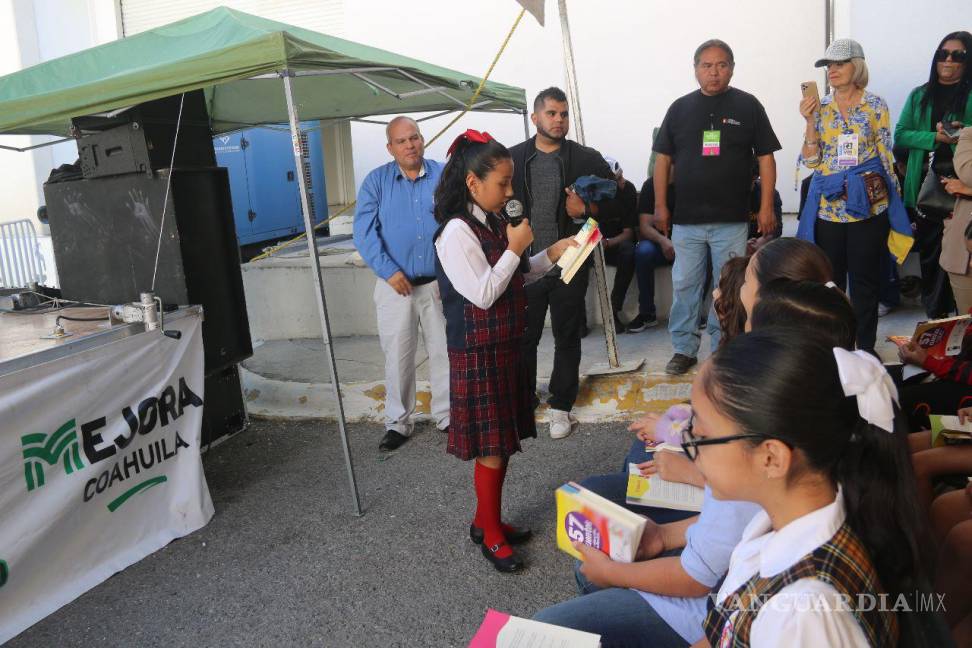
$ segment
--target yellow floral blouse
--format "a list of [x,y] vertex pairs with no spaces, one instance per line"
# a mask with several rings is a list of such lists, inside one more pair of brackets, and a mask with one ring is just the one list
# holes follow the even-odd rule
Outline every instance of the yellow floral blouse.
[[[846,123],[838,108],[831,93],[824,97],[815,119],[815,126],[820,137],[819,158],[808,160],[801,156],[801,160],[805,166],[826,175],[837,173],[848,169],[838,164],[838,138],[843,134],[857,133],[858,137],[858,164],[878,156],[895,186],[888,189],[901,193],[894,171],[894,164],[892,152],[892,134],[888,106],[881,97],[865,91],[859,104],[849,109]],[[819,218],[834,222],[855,222],[859,219],[847,213],[845,201],[841,199],[829,200],[822,196],[817,214]],[[871,206],[871,215],[879,214],[887,208],[889,201],[883,200]]]

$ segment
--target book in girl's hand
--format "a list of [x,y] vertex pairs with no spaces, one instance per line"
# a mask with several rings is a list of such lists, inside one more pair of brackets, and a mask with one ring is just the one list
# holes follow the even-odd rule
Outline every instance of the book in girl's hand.
[[573,482],[569,482],[556,490],[557,518],[556,542],[560,549],[582,561],[582,555],[571,545],[575,541],[581,542],[601,551],[617,561],[629,563],[634,560],[646,522],[644,518],[615,503],[608,500]]
[[947,445],[959,445],[972,443],[972,420],[962,424],[957,415],[929,415],[931,431],[931,447],[939,447]]
[[[626,502],[630,504],[697,512],[701,511],[705,490],[693,485],[665,480],[656,474],[646,477],[641,474],[637,464],[629,463],[629,471],[626,496]],[[655,451],[671,451],[663,448],[668,444],[661,444]]]
[[578,243],[578,247],[570,247],[566,249],[556,264],[562,269],[561,277],[565,284],[569,283],[591,253],[593,249],[600,241],[602,237],[597,221],[589,217],[574,239]]
[[598,648],[600,644],[600,636],[586,632],[513,616],[489,609],[481,625],[467,648]]
[[909,338],[904,336],[888,336],[888,340],[900,347],[912,342],[926,350],[929,355],[940,358],[957,355],[961,351],[964,338],[972,321],[972,315],[967,314],[948,318],[918,322],[916,326],[913,336]]

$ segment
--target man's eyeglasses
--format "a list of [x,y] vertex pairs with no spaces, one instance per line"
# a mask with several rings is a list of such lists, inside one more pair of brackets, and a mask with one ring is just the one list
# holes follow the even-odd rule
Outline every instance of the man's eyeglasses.
[[938,49],[935,54],[935,62],[945,62],[950,57],[953,62],[958,63],[965,63],[967,60],[967,50],[956,50]]
[[767,436],[756,434],[747,434],[733,435],[722,437],[703,438],[697,437],[694,433],[694,415],[693,413],[682,432],[682,439],[681,446],[690,460],[695,461],[698,456],[698,447],[705,445],[715,445],[724,444],[733,441],[747,439],[767,439]]

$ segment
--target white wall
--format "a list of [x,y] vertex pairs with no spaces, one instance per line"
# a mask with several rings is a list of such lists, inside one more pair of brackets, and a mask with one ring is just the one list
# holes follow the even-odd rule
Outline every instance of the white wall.
[[[778,184],[787,210],[795,210],[799,199],[793,188],[793,171],[802,135],[802,121],[797,111],[800,81],[823,77],[811,67],[824,45],[824,0],[749,0],[743,4],[707,0],[684,0],[680,2],[646,2],[637,0],[587,1],[573,0],[568,3],[587,143],[620,160],[628,178],[639,186],[647,175],[652,127],[659,124],[672,100],[696,88],[691,60],[696,45],[711,37],[722,38],[734,49],[736,60],[735,86],[755,94],[762,101],[784,148],[776,157],[780,170]],[[372,0],[346,3],[347,34],[350,39],[479,75],[485,71],[520,9],[512,0],[488,3],[435,0],[407,4],[392,0]],[[565,84],[557,3],[547,0],[547,26],[542,29],[530,15],[525,16],[490,79],[524,87],[529,101],[544,87]],[[467,116],[430,148],[429,155],[442,160],[449,141],[467,127],[487,130],[509,146],[524,139],[522,120],[513,116],[471,114]],[[359,184],[368,170],[388,160],[381,126],[354,123],[355,171]],[[422,126],[427,139],[449,120],[441,117]]]
[[[942,37],[951,32],[962,30],[972,31],[972,2],[968,0],[937,0],[933,3],[914,2],[914,0],[845,0],[847,7],[836,27],[836,36],[853,38],[862,44],[870,72],[870,90],[886,99],[891,110],[892,122],[896,122],[909,92],[915,87],[927,81],[934,51]],[[883,16],[879,21],[874,16]]]
[[[115,39],[118,34],[113,0],[0,0],[0,75],[11,73],[32,65]],[[4,196],[3,207],[0,211],[0,223],[28,218],[33,220],[39,234],[45,230],[36,220],[36,208],[43,203],[42,185],[53,167],[77,159],[77,148],[72,142],[26,152],[0,150],[0,195]],[[50,140],[45,136],[2,136],[0,143],[9,146],[24,147]]]

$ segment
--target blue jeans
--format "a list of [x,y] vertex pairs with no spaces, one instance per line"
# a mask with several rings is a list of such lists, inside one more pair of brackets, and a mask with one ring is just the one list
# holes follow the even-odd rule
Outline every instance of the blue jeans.
[[653,318],[656,314],[656,308],[654,302],[655,287],[654,276],[655,268],[665,265],[671,265],[672,262],[665,257],[660,247],[654,242],[647,240],[642,240],[637,243],[634,254],[634,260],[639,292],[639,314],[644,316]]
[[[748,230],[748,223],[715,223],[698,225],[674,225],[672,239],[676,252],[672,275],[674,295],[669,324],[674,352],[696,358],[701,341],[701,336],[698,331],[698,319],[702,293],[706,277],[706,259],[711,256],[713,282],[717,283],[724,263],[731,257],[745,255]],[[713,350],[718,344],[721,333],[714,309],[709,308],[707,332],[711,335]]]
[[697,515],[695,512],[670,509],[665,508],[630,505],[626,503],[626,497],[629,463],[641,463],[652,458],[653,453],[645,451],[645,444],[641,440],[635,439],[622,467],[622,472],[587,477],[579,482],[581,486],[636,513],[646,516],[658,524],[663,524],[682,520]]
[[601,635],[601,648],[683,648],[689,645],[664,621],[644,598],[634,590],[622,588],[599,589],[584,578],[579,571],[575,571],[581,596],[552,606],[538,612],[533,618],[538,621]]

